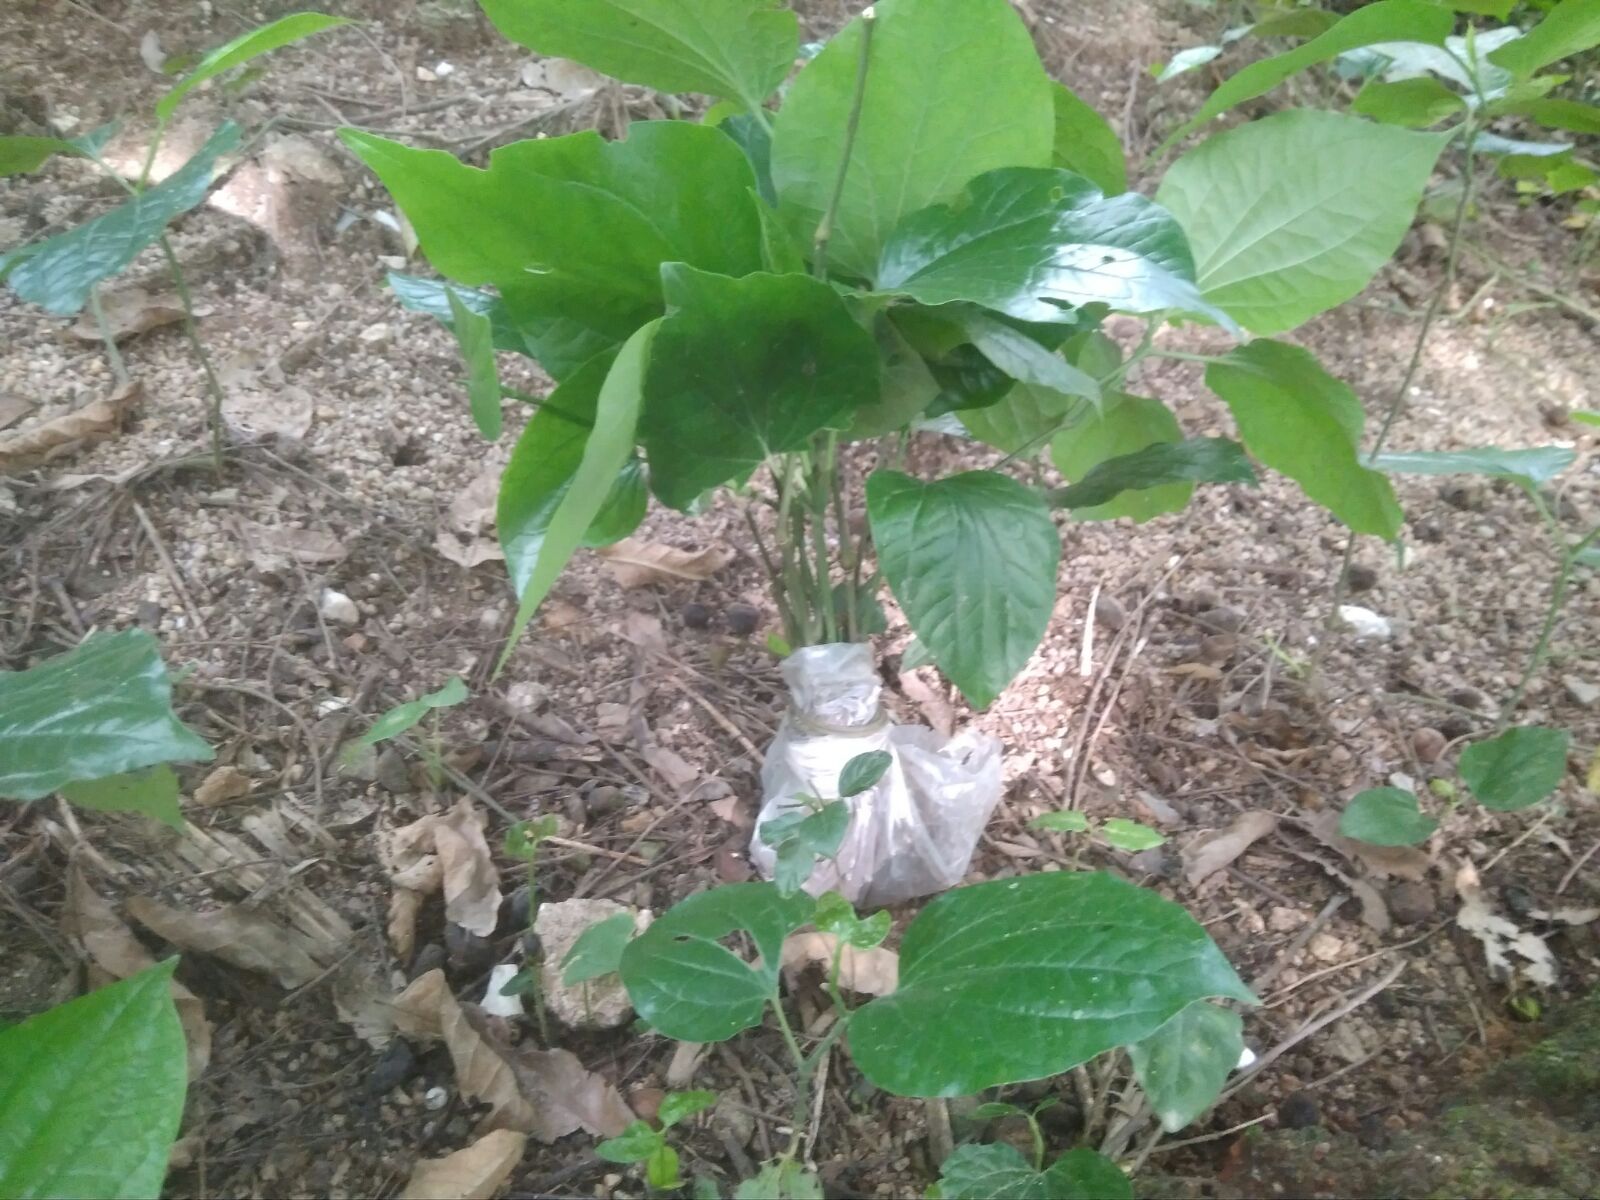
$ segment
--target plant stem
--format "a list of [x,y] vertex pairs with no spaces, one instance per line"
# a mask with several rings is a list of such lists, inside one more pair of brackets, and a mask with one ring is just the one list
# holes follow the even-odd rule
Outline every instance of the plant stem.
[[833,602],[830,559],[828,551],[826,523],[830,492],[828,479],[829,463],[825,438],[813,438],[812,468],[807,484],[810,506],[809,521],[815,559],[817,598],[822,637],[825,644],[838,641],[838,615]]
[[859,566],[850,532],[847,507],[845,503],[843,469],[838,453],[838,434],[830,431],[827,444],[832,492],[839,546],[840,569],[845,595],[845,621],[844,640],[852,642],[862,639],[857,587]]
[[1538,639],[1514,691],[1502,707],[1496,729],[1504,729],[1520,704],[1533,678],[1543,666],[1548,655],[1550,642],[1564,606],[1573,568],[1584,551],[1600,537],[1600,526],[1595,526],[1577,543],[1563,553],[1554,583],[1550,602],[1547,608]]
[[834,223],[840,206],[859,128],[869,68],[870,51],[876,18],[875,9],[870,5],[861,13],[862,31],[855,88],[846,128],[840,163],[829,203],[814,235],[813,250],[813,271],[821,280],[827,277],[827,248],[832,236]]
[[[1475,152],[1479,126],[1475,118],[1468,126],[1465,140],[1462,185],[1449,236],[1444,279],[1432,297],[1426,310],[1404,375],[1392,399],[1368,457],[1374,459],[1383,451],[1393,426],[1404,407],[1413,381],[1418,371],[1433,326],[1456,279],[1463,233],[1470,210],[1474,187]],[[1335,587],[1332,605],[1326,624],[1329,629],[1335,628],[1339,619],[1338,613],[1348,594],[1349,579],[1358,535],[1352,530],[1347,539]],[[1318,645],[1312,667],[1327,643],[1326,638]]]
[[214,470],[220,476],[223,469],[223,444],[222,411],[224,392],[209,354],[198,334],[192,298],[185,275],[168,237],[164,232],[158,241],[166,258],[184,314],[183,326],[192,350],[202,367],[210,402],[209,415]]
[[119,388],[125,388],[129,384],[130,380],[126,365],[104,312],[97,285],[89,291],[89,305],[99,332],[104,342],[109,362],[116,382]]
[[[540,967],[536,965],[530,970],[531,990],[535,1003],[536,1017],[542,1044],[548,1048],[551,1044],[548,1029],[547,1013],[543,993]],[[533,933],[537,912],[538,901],[536,885],[536,868],[537,844],[535,844],[527,863],[528,909],[528,931]]]

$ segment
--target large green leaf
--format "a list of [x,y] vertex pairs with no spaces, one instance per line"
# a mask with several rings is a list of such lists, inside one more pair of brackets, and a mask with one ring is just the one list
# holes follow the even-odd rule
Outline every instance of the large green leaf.
[[641,327],[622,347],[601,386],[596,401],[594,427],[586,441],[576,469],[546,525],[525,584],[521,587],[519,605],[508,641],[496,669],[501,669],[528,622],[573,554],[584,542],[601,514],[611,504],[618,479],[633,455],[635,436],[643,394],[643,375],[658,326],[657,321]]
[[[689,897],[667,911],[627,945],[621,960],[621,976],[638,1015],[664,1036],[684,1041],[707,1042],[724,1040],[761,1022],[766,1003],[776,997],[783,939],[810,919],[816,903],[804,893],[783,897],[771,883],[725,885]],[[747,934],[755,954],[744,958],[722,942],[734,933]]]
[[[496,527],[514,589],[521,595],[533,577],[553,519],[579,471],[596,417],[600,395],[612,368],[609,356],[600,356],[570,376],[551,395],[522,431],[502,476],[497,503]],[[578,545],[606,546],[631,534],[643,518],[648,504],[647,487],[638,457],[629,454],[611,485],[607,498],[590,523]]]
[[960,1146],[943,1162],[937,1191],[942,1200],[1132,1200],[1132,1184],[1115,1163],[1085,1146],[1069,1151],[1044,1170],[1036,1170],[1015,1147],[1005,1142],[980,1145],[971,1144]]
[[1469,474],[1509,479],[1533,486],[1545,485],[1576,461],[1576,453],[1571,447],[1553,446],[1506,450],[1491,447],[1453,451],[1429,452],[1422,451],[1386,452],[1368,460],[1368,466],[1390,473],[1432,475]]
[[1101,114],[1060,83],[1052,83],[1055,114],[1055,132],[1052,165],[1089,178],[1107,196],[1119,194],[1127,189],[1126,165],[1121,144],[1115,132]]
[[1562,99],[1538,99],[1511,109],[1548,128],[1565,130],[1592,135],[1600,134],[1600,106]]
[[1203,1000],[1188,1005],[1148,1037],[1129,1046],[1129,1055],[1137,1078],[1165,1131],[1175,1132],[1198,1118],[1214,1103],[1229,1074],[1238,1066],[1243,1049],[1242,1020],[1236,1012]]
[[670,263],[662,275],[672,313],[661,322],[645,377],[646,402],[641,427],[650,462],[652,490],[666,504],[684,510],[706,489],[744,478],[771,453],[801,450],[821,428],[846,428],[853,410],[878,400],[878,355],[872,336],[856,322],[837,293],[825,283],[804,275],[753,274],[737,280]]
[[1450,135],[1415,132],[1332,112],[1299,110],[1276,114],[1209,138],[1179,159],[1168,170],[1156,196],[1187,232],[1202,294],[1253,332],[1265,334],[1286,331],[1358,294],[1393,253],[1410,226],[1433,167]]
[[[871,277],[889,233],[905,215],[955,196],[970,179],[988,170],[1009,166],[1046,166],[1051,160],[1055,118],[1051,85],[1024,24],[1006,0],[882,0],[878,3],[859,127],[828,251],[831,265],[854,277]],[[833,196],[855,94],[864,27],[860,17],[838,34],[795,80],[776,123],[772,161],[774,181],[789,225],[808,246]]]
[[624,81],[668,92],[698,92],[737,100],[753,111],[784,81],[799,51],[798,23],[795,15],[773,0],[479,0],[486,14],[503,35],[543,55],[570,58]]
[[214,757],[211,748],[178,720],[171,708],[171,686],[155,640],[142,630],[96,634],[75,648],[26,671],[0,673],[0,797],[34,800],[75,781],[99,779],[170,761],[205,761]]
[[168,120],[186,95],[205,81],[271,51],[322,31],[351,23],[349,19],[330,16],[315,12],[301,12],[288,15],[261,27],[249,31],[205,55],[191,72],[156,103],[157,117],[163,122]]
[[1463,780],[1481,804],[1498,811],[1516,811],[1542,801],[1557,789],[1565,775],[1571,737],[1567,731],[1528,726],[1508,729],[1493,738],[1470,745],[1461,754],[1458,767]]
[[880,358],[880,395],[878,400],[857,409],[849,426],[852,439],[867,439],[904,428],[933,404],[940,395],[940,385],[924,359],[910,344],[887,314],[879,314],[871,325]]
[[911,215],[896,227],[885,246],[877,275],[878,289],[906,294],[931,306],[965,299],[1023,320],[1045,322],[1063,320],[1067,308],[1098,302],[1130,314],[1171,310],[1201,313],[1229,321],[1199,296],[1190,250],[1178,220],[1147,198],[1131,192],[1107,199],[1090,180],[1061,169],[1008,168],[980,175],[955,204],[938,204]]
[[1258,460],[1294,479],[1311,499],[1327,508],[1354,531],[1391,539],[1398,534],[1403,518],[1387,476],[1362,465],[1357,455],[1364,416],[1359,402],[1348,386],[1326,373],[1312,355],[1302,348],[1263,339],[1238,348],[1207,366],[1206,384],[1230,406],[1245,446]]
[[900,947],[899,988],[858,1010],[850,1029],[852,1056],[866,1078],[896,1095],[962,1096],[990,1086],[1056,1075],[1108,1049],[1140,1042],[1194,1000],[1224,996],[1254,1004],[1255,998],[1202,927],[1179,906],[1153,892],[1102,873],[1059,872],[991,882],[947,892],[930,903],[909,927]]
[[454,289],[445,289],[451,314],[451,326],[467,369],[467,383],[469,410],[481,434],[490,441],[498,439],[502,430],[501,391],[494,351],[494,334],[492,320],[489,316],[468,307]]
[[25,1200],[60,1197],[151,1198],[159,1196],[184,1105],[187,1069],[184,1037],[170,993],[175,958],[41,1014],[0,1033],[0,1195]]
[[61,791],[75,806],[101,811],[140,812],[175,828],[183,826],[177,777],[168,765],[162,763],[141,770],[92,780],[77,781],[63,785]]
[[[1092,472],[1110,462],[1160,444],[1181,444],[1183,433],[1175,417],[1158,399],[1124,394],[1109,398],[1102,410],[1055,436],[1051,445],[1052,462],[1070,481],[1084,481]],[[1185,480],[1171,480],[1138,489],[1120,489],[1114,497],[1094,506],[1075,506],[1073,515],[1080,520],[1104,520],[1127,516],[1141,524],[1159,515],[1184,509],[1193,493],[1194,484]]]
[[18,296],[61,316],[82,310],[94,285],[127,267],[141,250],[159,238],[170,220],[202,202],[217,172],[218,160],[239,145],[240,127],[227,120],[212,134],[199,151],[166,179],[97,218],[46,240],[0,256],[0,275]]
[[1346,837],[1378,846],[1410,846],[1426,841],[1438,827],[1438,820],[1421,813],[1417,795],[1402,788],[1381,787],[1366,790],[1353,797],[1340,816],[1338,832]]
[[1054,391],[1088,400],[1097,406],[1101,400],[1101,389],[1095,377],[1069,362],[1059,354],[1035,341],[1026,333],[978,308],[967,305],[952,305],[958,313],[957,322],[980,354],[1006,375],[1018,382],[1048,388]]
[[916,635],[939,666],[976,708],[986,707],[1031,658],[1047,627],[1056,597],[1055,584],[1061,551],[1059,536],[1043,499],[1016,481],[992,471],[971,471],[926,483],[893,471],[879,469],[867,482],[868,513],[881,568]]
[[1582,52],[1600,44],[1600,6],[1592,0],[1563,0],[1527,34],[1495,50],[1489,55],[1490,61],[1520,77],[1530,76],[1543,67],[1559,60]]
[[1425,128],[1466,111],[1466,100],[1432,76],[1422,76],[1391,82],[1369,81],[1351,104],[1352,111],[1383,123],[1412,128]]
[[752,170],[738,146],[717,129],[681,122],[637,122],[625,141],[606,142],[593,132],[515,143],[493,152],[487,171],[470,167],[443,151],[415,149],[360,131],[343,130],[344,141],[379,175],[411,222],[423,249],[437,270],[464,284],[495,284],[513,321],[524,328],[560,318],[567,333],[586,332],[589,357],[598,344],[616,346],[662,312],[660,264],[678,262],[729,275],[742,275],[763,265]]
[[1176,442],[1157,442],[1141,450],[1101,461],[1077,482],[1046,494],[1052,506],[1081,509],[1104,505],[1124,492],[1187,482],[1243,483],[1255,486],[1258,481],[1241,446],[1225,438],[1194,438]]
[[1351,50],[1377,43],[1411,41],[1440,45],[1453,29],[1454,17],[1445,7],[1420,0],[1381,0],[1354,11],[1320,35],[1284,53],[1254,62],[1237,72],[1216,89],[1189,120],[1172,133],[1158,149],[1158,153],[1236,105],[1264,94],[1296,73]]
[[957,415],[962,424],[976,438],[1008,454],[1017,454],[1041,449],[1058,429],[1074,423],[1092,410],[1083,399],[1034,385],[1017,384],[995,403],[982,407],[961,410]]

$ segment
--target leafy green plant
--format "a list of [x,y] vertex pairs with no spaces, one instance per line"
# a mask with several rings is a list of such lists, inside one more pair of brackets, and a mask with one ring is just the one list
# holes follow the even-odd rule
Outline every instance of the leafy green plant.
[[117,130],[114,124],[73,139],[16,136],[0,137],[0,177],[36,170],[57,153],[88,158],[130,196],[126,203],[72,229],[0,255],[0,276],[17,296],[60,316],[78,313],[88,304],[99,326],[117,382],[127,385],[127,372],[98,300],[97,286],[127,268],[144,248],[156,243],[162,250],[184,312],[184,330],[207,383],[215,463],[221,470],[223,391],[210,358],[199,336],[188,282],[165,230],[175,218],[201,204],[222,169],[223,160],[241,150],[241,128],[224,120],[194,155],[160,183],[151,184],[151,174],[169,122],[184,98],[203,84],[273,50],[313,34],[348,23],[347,19],[302,11],[250,31],[207,54],[155,104],[155,124],[139,175],[131,183],[104,161],[101,152]]
[[432,723],[429,737],[420,746],[435,788],[439,785],[442,774],[442,744],[439,731],[439,717],[441,710],[464,703],[468,697],[466,686],[458,676],[452,676],[443,686],[416,699],[396,705],[379,716],[365,734],[348,744],[341,757],[345,763],[353,762],[363,750],[390,739],[400,739],[423,720],[431,715]]
[[1143,823],[1123,818],[1110,818],[1093,823],[1085,813],[1074,810],[1064,810],[1040,815],[1029,822],[1029,828],[1058,833],[1087,833],[1116,849],[1133,852],[1155,848],[1166,842],[1166,837]]
[[[559,820],[555,815],[548,814],[534,819],[516,822],[507,829],[502,847],[507,856],[525,864],[526,872],[528,931],[532,931],[536,920],[539,901],[537,886],[537,858],[540,843],[558,832]],[[533,994],[541,1038],[545,1044],[549,1044],[548,1020],[540,981],[538,964],[530,962],[518,971],[501,986],[501,995],[516,995],[528,993]]]
[[185,1041],[170,992],[175,958],[0,1031],[0,1194],[21,1199],[69,1196],[151,1198],[159,1196],[183,1110],[187,1084]]
[[669,1092],[663,1099],[657,1114],[660,1130],[641,1120],[633,1121],[621,1135],[599,1142],[594,1151],[600,1158],[617,1163],[644,1163],[647,1185],[656,1190],[677,1190],[685,1185],[679,1174],[679,1156],[667,1141],[666,1134],[674,1125],[715,1104],[718,1097],[711,1091]]
[[873,788],[892,765],[893,759],[889,752],[880,750],[857,755],[847,762],[839,777],[840,798],[830,801],[810,796],[796,796],[790,801],[791,807],[768,819],[758,827],[758,837],[774,851],[773,881],[783,895],[792,895],[803,887],[819,858],[831,858],[837,853],[849,829],[853,810],[844,802]]
[[[1359,461],[1361,406],[1304,351],[1262,338],[1207,362],[1207,381],[1236,416],[1242,440],[1187,438],[1169,408],[1133,388],[1165,322],[1196,319],[1241,334],[1279,334],[1358,293],[1397,246],[1449,134],[1410,131],[1339,113],[1286,112],[1207,139],[1174,163],[1153,200],[1127,191],[1121,152],[1105,120],[1045,73],[1024,27],[1005,0],[883,0],[844,28],[774,97],[799,49],[793,15],[763,0],[681,0],[644,21],[622,0],[483,0],[486,13],[509,38],[649,87],[698,89],[717,99],[704,123],[641,121],[614,144],[587,132],[499,148],[482,169],[352,128],[342,136],[390,189],[446,283],[392,276],[400,302],[452,323],[468,355],[472,411],[487,436],[497,433],[494,352],[533,356],[558,383],[524,428],[502,481],[497,523],[519,604],[514,641],[573,552],[628,536],[650,499],[692,514],[725,489],[751,529],[789,647],[861,638],[883,621],[877,593],[887,584],[927,653],[977,707],[988,704],[1027,661],[1049,624],[1061,547],[1052,506],[1084,519],[1148,518],[1183,507],[1197,482],[1255,482],[1247,455],[1288,474],[1354,529],[1393,538],[1401,522],[1387,479]],[[908,436],[950,418],[1000,453],[994,467],[926,481],[901,470]],[[1400,27],[1373,25],[1371,41],[1447,35],[1418,0],[1371,6],[1407,17]],[[1072,487],[1030,487],[997,468],[1047,455]],[[1099,331],[1108,312],[1134,314],[1147,328],[1130,353]],[[1212,97],[1206,118],[1269,89],[1298,67]],[[852,443],[876,444],[876,468],[861,482]],[[966,89],[986,97],[982,106],[949,103]]]

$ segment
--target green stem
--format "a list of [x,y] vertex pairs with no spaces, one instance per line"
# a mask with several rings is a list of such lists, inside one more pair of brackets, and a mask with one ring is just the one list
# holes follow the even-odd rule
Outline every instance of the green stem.
[[830,559],[828,551],[826,522],[831,487],[828,480],[829,465],[824,438],[813,438],[812,468],[808,480],[809,520],[815,563],[818,608],[823,642],[830,643],[838,641],[838,619],[832,596]]
[[876,19],[875,9],[870,6],[861,13],[862,31],[854,93],[846,127],[841,159],[829,203],[814,235],[813,248],[813,270],[818,278],[827,279],[827,250],[842,197],[859,129],[869,68],[870,51]]
[[836,525],[839,542],[840,571],[845,592],[845,640],[852,642],[860,640],[862,624],[856,588],[859,576],[859,563],[849,527],[848,510],[845,502],[843,472],[839,456],[838,434],[830,431],[826,441]]
[[99,332],[104,342],[109,362],[118,387],[126,387],[130,381],[126,365],[104,312],[98,286],[90,289],[89,298],[89,305]]
[[[530,990],[534,996],[536,1017],[542,1044],[547,1047],[551,1046],[545,1000],[543,994],[540,966],[535,965],[530,972],[531,985]],[[537,847],[535,847],[527,865],[528,905],[528,929],[530,933],[534,930],[538,904],[536,884],[536,863]]]
[[202,368],[210,401],[209,414],[214,469],[219,476],[223,469],[223,433],[222,410],[225,394],[209,354],[199,336],[194,311],[192,296],[184,273],[168,236],[164,232],[158,241],[166,258],[184,314],[183,327],[190,346]]
[[1567,592],[1573,569],[1586,549],[1600,537],[1600,526],[1596,526],[1562,556],[1538,639],[1513,692],[1501,709],[1496,728],[1504,729],[1520,704],[1532,680],[1543,666],[1548,655],[1551,639],[1565,605]]

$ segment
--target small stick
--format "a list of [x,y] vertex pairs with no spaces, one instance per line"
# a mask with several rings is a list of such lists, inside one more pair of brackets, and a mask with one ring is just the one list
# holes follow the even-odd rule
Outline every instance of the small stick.
[[1563,876],[1554,894],[1560,895],[1571,883],[1580,869],[1600,850],[1600,841],[1597,841],[1588,851],[1579,858]]
[[1350,898],[1347,893],[1340,893],[1329,900],[1315,918],[1305,926],[1268,967],[1251,982],[1251,989],[1259,994],[1261,990],[1271,983],[1286,965],[1333,916]]
[[164,571],[177,592],[186,611],[202,636],[209,638],[210,634],[205,622],[189,593],[162,539],[142,505],[136,500],[131,500],[132,506],[141,526],[152,545]]

